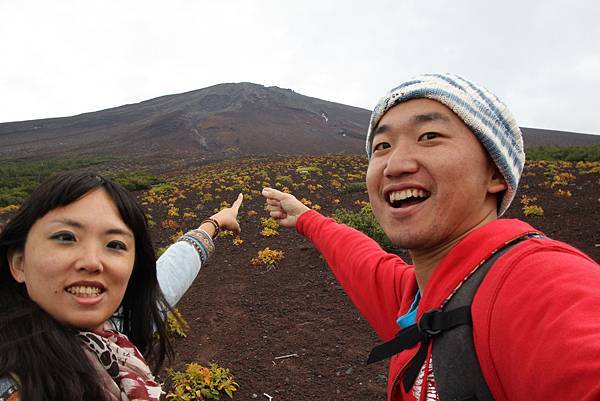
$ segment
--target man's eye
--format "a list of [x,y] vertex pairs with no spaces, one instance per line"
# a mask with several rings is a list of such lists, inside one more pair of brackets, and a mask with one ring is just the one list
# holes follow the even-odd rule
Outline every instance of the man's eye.
[[373,151],[374,151],[386,149],[391,147],[391,145],[389,143],[385,142],[381,142],[375,145],[374,144]]
[[119,250],[127,250],[127,245],[121,241],[115,240],[111,241],[107,244],[108,249],[109,248]]
[[419,137],[419,140],[425,140],[425,141],[434,139],[440,136],[439,135],[439,134],[435,132],[426,132]]
[[51,239],[59,241],[72,242],[76,241],[76,239],[73,233],[67,232],[58,232],[60,233],[56,233],[51,236]]

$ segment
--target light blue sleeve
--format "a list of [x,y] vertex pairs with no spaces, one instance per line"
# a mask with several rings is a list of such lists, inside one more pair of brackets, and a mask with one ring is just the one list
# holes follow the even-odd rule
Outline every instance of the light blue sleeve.
[[178,302],[189,288],[197,276],[202,266],[200,257],[192,245],[186,242],[180,241],[173,244],[161,255],[157,261],[157,276],[160,287],[168,303],[173,306]]
[[17,384],[13,378],[9,375],[10,376],[6,376],[0,377],[0,400],[8,399],[8,396],[12,394],[17,391]]

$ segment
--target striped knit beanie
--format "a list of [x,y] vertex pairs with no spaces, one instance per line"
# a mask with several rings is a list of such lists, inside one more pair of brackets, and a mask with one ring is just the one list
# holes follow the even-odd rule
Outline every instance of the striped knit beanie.
[[424,74],[405,82],[388,92],[378,103],[372,112],[366,140],[366,149],[369,159],[371,155],[372,134],[382,117],[389,109],[398,104],[415,98],[427,98],[435,100],[450,108],[471,130],[487,151],[505,179],[508,187],[499,203],[498,212],[499,217],[506,211],[515,196],[525,160],[525,155],[523,147],[522,134],[514,118],[506,106],[492,93],[485,88],[456,75],[444,73],[445,74]]

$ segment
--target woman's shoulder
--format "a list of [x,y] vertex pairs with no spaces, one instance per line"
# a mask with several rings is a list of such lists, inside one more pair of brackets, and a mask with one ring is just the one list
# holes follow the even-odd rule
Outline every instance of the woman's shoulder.
[[16,380],[11,376],[4,376],[0,378],[0,401],[18,401],[19,399],[17,384]]

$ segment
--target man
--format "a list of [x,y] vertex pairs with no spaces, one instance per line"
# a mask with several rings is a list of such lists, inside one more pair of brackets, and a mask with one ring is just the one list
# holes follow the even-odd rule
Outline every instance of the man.
[[[514,198],[525,160],[521,133],[512,115],[498,98],[481,86],[452,74],[428,74],[406,81],[383,97],[372,113],[366,144],[368,158],[367,187],[374,215],[391,241],[410,252],[412,266],[385,251],[364,235],[308,209],[293,196],[268,188],[263,189],[271,213],[283,226],[294,227],[314,243],[358,309],[385,342],[392,340],[398,332],[408,332],[428,312],[442,308],[479,267],[491,266],[473,298],[470,313],[476,358],[492,398],[498,400],[600,400],[600,268],[592,259],[566,244],[544,237],[528,224],[517,220],[499,219]],[[420,340],[391,357],[388,382],[388,400],[438,400],[437,383],[449,373],[437,370],[432,347],[437,339]],[[486,263],[496,253],[497,260]],[[421,325],[417,332],[427,332]]]

